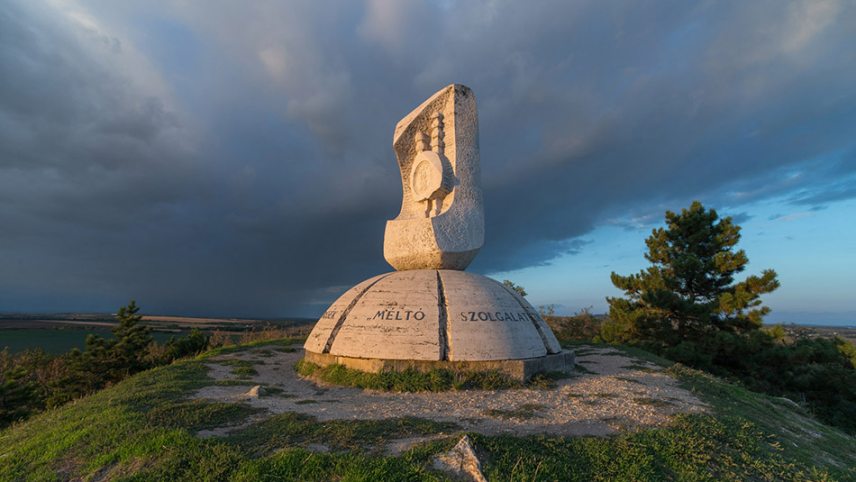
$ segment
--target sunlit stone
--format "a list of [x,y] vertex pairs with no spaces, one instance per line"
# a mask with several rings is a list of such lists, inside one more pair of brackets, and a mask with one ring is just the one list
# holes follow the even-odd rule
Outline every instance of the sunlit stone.
[[384,255],[388,263],[398,270],[417,269],[466,269],[484,243],[484,223],[480,179],[478,136],[478,121],[475,97],[470,89],[461,85],[453,84],[439,91],[409,114],[396,125],[393,146],[401,172],[403,192],[401,211],[396,218],[387,222],[384,240]]
[[475,97],[469,88],[455,84],[440,90],[397,124],[393,144],[402,177],[403,196],[400,215],[387,223],[384,242],[384,257],[398,271],[375,276],[348,290],[325,311],[305,343],[305,359],[320,364],[338,363],[366,371],[376,371],[454,367],[469,370],[500,370],[522,380],[540,371],[569,370],[573,365],[573,354],[563,351],[552,332],[534,308],[516,292],[487,277],[464,272],[484,242],[484,226],[478,152],[478,127]]

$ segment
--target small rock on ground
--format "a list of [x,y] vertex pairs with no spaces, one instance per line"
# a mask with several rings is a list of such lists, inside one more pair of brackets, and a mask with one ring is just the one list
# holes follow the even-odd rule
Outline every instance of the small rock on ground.
[[459,477],[475,482],[487,482],[481,470],[481,464],[476,454],[469,437],[464,435],[458,443],[449,451],[435,457],[433,465],[435,469],[449,472]]

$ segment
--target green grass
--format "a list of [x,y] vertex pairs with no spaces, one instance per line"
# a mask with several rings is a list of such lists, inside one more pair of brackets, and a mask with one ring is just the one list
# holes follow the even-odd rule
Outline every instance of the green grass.
[[831,473],[843,480],[856,480],[856,437],[850,436],[836,428],[821,423],[800,408],[795,408],[792,402],[750,391],[740,386],[728,383],[698,370],[675,364],[667,371],[680,381],[683,386],[712,406],[714,412],[724,419],[738,419],[743,423],[755,425],[764,431],[766,437],[789,459],[807,465],[815,463],[829,467]]
[[233,368],[231,373],[236,376],[240,379],[249,379],[256,375],[258,375],[258,371],[252,366],[240,366]]
[[[201,481],[212,480],[442,480],[444,475],[431,471],[431,458],[454,444],[459,436],[456,425],[411,418],[370,421],[319,421],[307,415],[284,413],[241,426],[259,412],[245,404],[188,400],[191,393],[214,383],[202,362],[208,355],[137,374],[113,387],[54,410],[50,410],[0,432],[0,481],[77,479]],[[796,407],[675,364],[666,371],[710,406],[710,413],[677,416],[668,426],[606,437],[494,436],[471,434],[489,480],[634,480],[856,480],[856,439],[816,421]],[[443,433],[451,436],[418,445],[397,457],[385,455],[384,448],[392,439]],[[200,428],[239,427],[225,436],[202,439],[195,434]],[[310,450],[315,443],[332,449],[324,454]],[[507,409],[535,413],[539,408],[522,406]]]
[[[347,368],[342,365],[331,365],[323,367],[302,360],[294,367],[301,376],[342,386],[397,392],[416,392],[470,389],[484,389],[491,390],[523,387],[524,385],[497,371],[469,372],[440,369],[423,372],[411,369],[400,372],[367,373]],[[537,380],[540,385],[546,385],[548,378]]]
[[249,380],[222,379],[224,380],[217,380],[212,382],[212,385],[221,386],[244,386],[251,387],[256,385],[255,381]]
[[557,381],[565,379],[572,378],[573,374],[557,371],[541,373],[534,375],[527,383],[528,388],[544,389],[551,389],[557,387]]
[[[221,467],[236,465],[241,454],[231,448],[197,438],[191,433],[194,428],[207,425],[206,416],[214,413],[218,422],[237,423],[250,413],[246,407],[210,402],[188,403],[184,399],[188,392],[203,387],[209,380],[204,366],[197,362],[184,362],[147,371],[94,395],[36,416],[26,422],[0,432],[0,480],[60,480],[103,473],[122,472],[122,467],[141,466],[141,470],[156,479],[173,475],[190,479],[194,473],[200,474],[203,480],[214,480],[223,474]],[[181,416],[172,416],[173,409]]]
[[[260,470],[281,473],[284,453],[300,454],[300,458],[316,455],[293,448],[295,442],[321,441],[339,447],[351,447],[365,451],[366,441],[376,441],[397,433],[422,435],[454,429],[454,425],[408,419],[383,421],[318,423],[312,418],[287,414],[284,418],[297,417],[291,424],[275,419],[251,426],[228,437],[203,439],[194,435],[200,429],[238,425],[257,410],[243,404],[186,400],[189,393],[213,383],[201,361],[191,360],[143,372],[94,395],[46,412],[0,432],[0,481],[84,479],[97,476],[113,480],[252,480]],[[347,453],[325,455],[324,470],[316,474],[299,472],[306,480],[321,480],[363,473],[371,475],[394,469],[403,474],[417,474],[417,480],[436,480],[423,466],[405,460]],[[270,453],[265,449],[290,448],[285,452],[260,459],[253,454]]]
[[406,456],[401,458],[372,456],[357,453],[339,454],[315,453],[302,449],[287,449],[266,458],[245,463],[232,480],[252,482],[263,480],[283,480],[328,482],[332,480],[363,481],[367,482],[389,480],[416,481],[445,480],[441,476],[430,472],[424,467],[425,463],[414,463],[413,456]]
[[255,457],[272,454],[284,448],[320,443],[338,451],[350,450],[376,454],[383,449],[385,442],[391,439],[451,432],[458,429],[457,425],[415,418],[405,418],[381,420],[347,421],[329,421],[318,424],[312,416],[293,413],[283,413],[254,424],[239,432],[226,437],[224,441]]
[[830,476],[828,472],[799,465],[783,456],[782,451],[771,444],[767,433],[751,422],[732,417],[721,420],[708,415],[686,415],[677,417],[669,428],[629,433],[607,438],[588,437],[566,438],[540,436],[523,438],[507,436],[493,437],[473,435],[474,443],[489,454],[485,472],[489,480],[577,480],[581,481],[644,480],[733,480],[822,480]]
[[258,371],[254,367],[254,365],[263,364],[262,362],[256,362],[239,359],[229,359],[225,360],[219,360],[215,363],[222,365],[231,366],[231,374],[238,378],[240,380],[245,380],[250,379],[254,376],[258,375]]

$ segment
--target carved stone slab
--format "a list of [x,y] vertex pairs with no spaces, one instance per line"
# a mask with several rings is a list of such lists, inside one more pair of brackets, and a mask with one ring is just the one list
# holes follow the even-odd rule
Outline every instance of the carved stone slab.
[[491,360],[533,358],[560,351],[558,344],[549,328],[545,330],[541,325],[542,321],[538,313],[527,303],[521,303],[515,294],[496,281],[474,274],[456,271],[442,271],[443,289],[445,293],[448,317],[449,341],[448,360]]
[[561,352],[558,342],[535,310],[524,299],[494,280],[483,276],[454,270],[408,270],[381,275],[361,283],[337,300],[314,328],[305,345],[307,351],[343,357],[394,360],[457,361],[530,359]]
[[400,121],[395,128],[393,146],[401,172],[403,192],[401,211],[396,218],[387,222],[384,239],[384,257],[397,270],[430,269],[465,269],[484,243],[484,220],[480,179],[477,108],[474,93],[464,85],[452,84],[440,90]]
[[350,289],[339,298],[322,314],[304,345],[304,348],[313,352],[321,353],[328,349],[327,344],[336,329],[337,323],[348,310],[350,306],[350,302],[357,299],[371,286],[378,280],[386,276],[388,274],[383,274],[371,278],[360,283]]
[[438,291],[436,271],[416,270],[397,273],[384,277],[366,291],[347,303],[354,308],[344,315],[341,326],[329,350],[330,354],[366,358],[440,360]]

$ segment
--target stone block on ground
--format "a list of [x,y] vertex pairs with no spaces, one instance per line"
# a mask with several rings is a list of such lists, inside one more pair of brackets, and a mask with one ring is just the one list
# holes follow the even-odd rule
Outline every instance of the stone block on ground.
[[481,470],[481,464],[468,436],[464,435],[456,445],[449,451],[435,457],[433,465],[435,469],[445,471],[463,479],[475,482],[488,482]]

